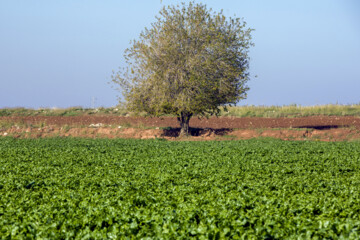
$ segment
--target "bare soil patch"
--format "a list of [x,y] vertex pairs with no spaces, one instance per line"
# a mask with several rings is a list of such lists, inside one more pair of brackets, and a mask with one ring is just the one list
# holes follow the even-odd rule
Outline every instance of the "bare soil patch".
[[[190,137],[184,140],[220,140],[243,139],[262,137],[280,138],[286,140],[306,140],[337,141],[360,139],[360,117],[344,116],[346,117],[330,116],[314,116],[310,117],[288,118],[259,118],[213,117],[206,119],[192,118],[190,121],[191,130]],[[174,117],[151,118],[137,117],[103,116],[93,116],[50,116],[0,117],[0,136],[29,137],[29,138],[44,137],[55,137],[53,136],[65,137],[70,136],[74,137],[107,138],[139,138],[143,139],[152,138],[163,138],[171,140],[179,140],[179,124]]]

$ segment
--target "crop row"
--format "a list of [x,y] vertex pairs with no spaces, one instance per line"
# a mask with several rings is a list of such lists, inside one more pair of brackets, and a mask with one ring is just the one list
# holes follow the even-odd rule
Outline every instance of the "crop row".
[[208,142],[173,142],[157,140],[56,139],[26,139],[0,138],[0,239],[34,238],[55,239],[117,239],[121,238],[212,239],[310,239],[360,239],[360,143],[289,142],[276,140],[263,140]]

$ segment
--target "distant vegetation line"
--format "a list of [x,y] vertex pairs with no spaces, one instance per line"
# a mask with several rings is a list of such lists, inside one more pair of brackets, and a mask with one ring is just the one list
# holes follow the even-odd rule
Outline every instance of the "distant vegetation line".
[[[360,116],[360,104],[354,104],[350,105],[327,105],[305,106],[297,105],[275,106],[238,106],[228,107],[227,110],[222,108],[219,116],[230,117],[265,117],[269,118],[286,117],[296,117],[317,116],[321,115],[328,116]],[[25,108],[0,108],[0,116],[70,116],[93,115],[131,116],[147,116],[147,113],[135,113],[127,111],[124,107],[111,107],[107,108],[101,107],[95,109],[78,107],[64,108],[41,108],[37,109]]]

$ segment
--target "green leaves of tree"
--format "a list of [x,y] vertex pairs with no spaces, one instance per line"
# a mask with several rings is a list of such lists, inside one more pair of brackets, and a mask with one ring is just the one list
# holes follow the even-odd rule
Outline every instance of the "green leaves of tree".
[[246,28],[246,23],[238,18],[226,18],[222,12],[215,12],[200,3],[191,2],[187,5],[173,6],[164,7],[156,18],[156,22],[152,23],[151,28],[144,30],[140,35],[139,40],[134,40],[131,47],[126,50],[125,57],[128,66],[112,76],[114,83],[120,86],[126,99],[128,108],[133,111],[144,111],[153,115],[186,113],[202,115],[207,113],[214,114],[218,113],[218,107],[227,104],[233,104],[246,97],[249,61],[248,50],[252,45],[251,38],[252,29]]

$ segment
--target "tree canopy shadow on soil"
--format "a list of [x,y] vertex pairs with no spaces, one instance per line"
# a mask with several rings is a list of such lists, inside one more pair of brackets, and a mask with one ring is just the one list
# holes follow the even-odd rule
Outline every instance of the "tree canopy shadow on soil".
[[[208,136],[213,134],[216,136],[223,136],[233,131],[233,129],[227,128],[189,128],[189,136]],[[181,129],[182,128],[174,128],[168,127],[170,128],[163,129],[163,133],[162,136],[167,137],[179,137]]]
[[309,125],[305,126],[298,126],[294,128],[304,128],[318,130],[325,130],[341,128],[346,128],[351,126],[348,125]]

